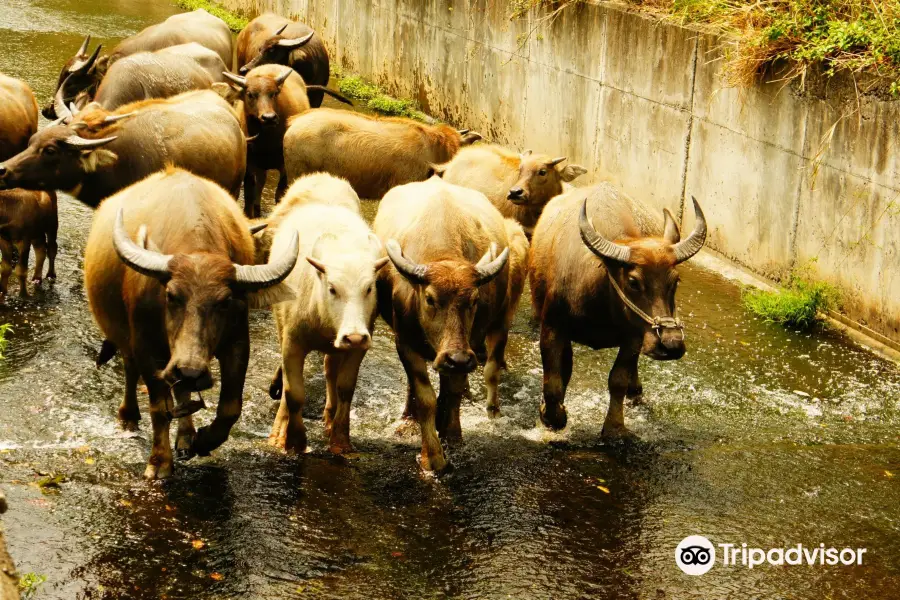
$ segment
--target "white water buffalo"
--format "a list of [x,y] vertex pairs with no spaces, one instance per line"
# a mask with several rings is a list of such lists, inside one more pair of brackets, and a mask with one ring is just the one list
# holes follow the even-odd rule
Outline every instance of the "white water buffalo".
[[706,221],[698,203],[694,199],[695,229],[686,240],[681,240],[679,229],[671,213],[665,210],[662,230],[645,207],[620,193],[607,183],[593,187],[575,190],[556,198],[547,205],[536,227],[532,241],[530,280],[535,311],[541,323],[540,344],[543,367],[543,401],[539,415],[547,427],[563,429],[567,421],[564,399],[572,371],[572,342],[579,343],[594,349],[618,347],[619,351],[609,376],[610,404],[602,431],[604,438],[617,438],[629,435],[624,423],[624,398],[640,398],[642,390],[637,367],[640,353],[660,361],[678,359],[685,353],[683,326],[676,316],[675,294],[679,279],[676,265],[689,259],[703,247],[707,231]]
[[49,265],[46,276],[49,280],[56,280],[55,262],[57,251],[57,237],[58,221],[56,192],[45,192],[14,189],[0,192],[0,300],[7,294],[9,277],[13,270],[12,263],[12,247],[16,248],[19,256],[16,266],[16,273],[19,283],[19,295],[23,297],[27,296],[27,271],[31,247],[35,250],[35,266],[31,282],[38,284],[42,281],[45,258],[49,258]]
[[[241,74],[246,74],[256,67],[267,64],[283,65],[294,69],[308,85],[327,86],[330,74],[329,57],[321,38],[310,28],[302,23],[296,22],[272,13],[265,13],[252,21],[241,31],[237,38],[237,49],[236,66]],[[318,88],[310,92],[309,100],[312,107],[317,108],[322,105],[323,91]]]
[[565,185],[586,172],[585,168],[576,164],[561,165],[567,158],[534,153],[527,149],[520,154],[498,145],[477,144],[463,149],[448,163],[437,168],[443,178],[448,182],[478,190],[485,194],[504,216],[518,221],[529,237],[546,203],[564,191]]
[[[110,346],[122,353],[126,377],[125,396],[118,413],[124,429],[135,430],[140,416],[136,394],[139,377],[148,387],[154,446],[144,475],[150,479],[170,476],[173,467],[169,428],[173,412],[181,417],[176,445],[181,456],[207,455],[225,441],[241,412],[243,389],[249,355],[248,309],[260,303],[279,298],[276,290],[259,293],[280,283],[290,272],[297,260],[298,241],[295,233],[268,264],[254,266],[254,244],[244,216],[227,192],[211,181],[172,167],[138,182],[105,201],[95,214],[84,258],[85,288],[92,314]],[[179,415],[172,402],[173,391],[180,407],[188,404],[192,392],[208,389],[214,385],[209,364],[215,356],[219,361],[222,383],[216,417],[210,425],[195,432],[190,415]]]
[[376,274],[388,262],[380,243],[360,216],[358,197],[347,182],[325,174],[317,174],[300,179],[293,184],[269,221],[275,229],[271,252],[277,256],[298,233],[301,241],[300,256],[306,259],[299,261],[284,283],[296,294],[296,300],[278,304],[273,307],[282,353],[282,366],[276,372],[270,392],[274,399],[283,396],[269,439],[272,444],[292,451],[303,452],[308,441],[301,411],[305,402],[304,365],[309,352],[318,351],[325,355],[326,397],[324,420],[330,450],[337,454],[352,451],[349,435],[350,408],[361,363],[370,345],[376,312]]
[[391,188],[403,184],[428,179],[434,172],[434,165],[449,161],[461,147],[481,139],[480,135],[466,130],[458,131],[447,125],[428,125],[404,118],[376,117],[342,110],[318,109],[293,118],[284,140],[285,166],[290,180],[312,173],[323,171],[347,179],[361,198],[379,199]]
[[[215,52],[221,59],[228,69],[232,68],[233,58],[233,41],[230,29],[225,22],[201,9],[190,12],[174,15],[161,23],[150,26],[120,42],[109,55],[100,56],[101,45],[88,55],[91,37],[87,36],[76,54],[66,62],[60,73],[56,92],[62,90],[66,105],[80,93],[86,91],[92,95],[111,66],[120,59],[141,52],[152,52],[165,48],[195,42]],[[50,119],[59,118],[52,102],[43,109],[44,116]]]
[[[408,397],[404,417],[419,422],[422,439],[421,467],[439,472],[448,464],[437,435],[453,441],[462,437],[459,415],[461,397],[466,391],[468,374],[476,368],[476,356],[470,345],[488,348],[484,372],[490,414],[499,412],[498,387],[500,370],[505,367],[504,354],[509,328],[524,285],[528,243],[518,223],[504,218],[483,194],[434,178],[393,188],[382,200],[373,228],[385,245],[393,266],[382,270],[378,278],[379,312],[395,333],[397,351],[408,378]],[[440,374],[440,395],[436,398],[428,376],[428,361]]]
[[[28,148],[0,165],[0,189],[19,187],[37,190],[65,190],[93,208],[105,198],[141,179],[172,164],[213,180],[238,197],[246,165],[246,140],[238,118],[231,106],[215,92],[207,90],[189,93],[166,99],[129,104],[111,112],[92,105],[65,122],[45,127],[31,138]],[[59,110],[69,112],[60,101]]]

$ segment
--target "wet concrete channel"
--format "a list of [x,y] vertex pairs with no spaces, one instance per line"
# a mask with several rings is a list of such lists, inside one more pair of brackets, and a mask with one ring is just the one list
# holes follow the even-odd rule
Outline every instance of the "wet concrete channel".
[[[271,315],[263,310],[251,316],[253,346],[243,415],[229,441],[211,457],[180,465],[173,479],[148,484],[140,478],[149,449],[148,420],[137,434],[123,434],[116,424],[116,409],[124,387],[121,362],[94,368],[100,337],[88,311],[82,284],[82,255],[93,212],[64,195],[60,198],[59,281],[0,307],[0,320],[14,326],[6,359],[0,363],[0,481],[11,506],[1,523],[19,570],[48,576],[34,598],[501,598],[895,598],[900,578],[900,448],[898,444],[900,370],[835,333],[800,335],[751,317],[740,305],[740,286],[716,274],[690,265],[683,269],[678,306],[688,325],[688,354],[679,362],[640,361],[647,405],[627,408],[626,421],[641,441],[625,447],[606,447],[599,438],[607,403],[606,378],[615,353],[576,348],[567,431],[551,434],[537,424],[541,377],[537,332],[526,292],[514,324],[501,389],[502,417],[486,417],[480,371],[472,377],[474,399],[463,406],[463,445],[450,451],[455,471],[439,479],[422,476],[415,462],[419,439],[395,436],[407,389],[388,328],[379,321],[374,346],[363,364],[352,415],[351,434],[359,453],[348,458],[332,458],[323,442],[321,418],[325,392],[320,360],[309,360],[307,416],[312,450],[304,456],[284,456],[265,443],[277,406],[265,393],[279,358]],[[89,33],[107,45],[177,11],[170,3],[139,0],[4,0],[0,5],[0,71],[29,81],[43,103],[52,91],[61,64]],[[681,538],[700,533],[715,542],[766,548],[802,545],[868,548],[862,566],[716,567],[703,577],[687,577],[674,565],[673,552]],[[59,475],[59,487],[41,489],[36,482]],[[365,202],[367,218],[373,217],[378,205]]]

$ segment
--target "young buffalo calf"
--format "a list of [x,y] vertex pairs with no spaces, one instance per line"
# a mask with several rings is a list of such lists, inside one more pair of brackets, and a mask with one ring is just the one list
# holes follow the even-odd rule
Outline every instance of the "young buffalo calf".
[[55,262],[57,251],[57,233],[58,225],[56,192],[39,192],[20,189],[0,191],[0,276],[0,299],[8,293],[8,282],[12,269],[11,261],[13,245],[18,251],[19,256],[16,271],[19,282],[19,294],[23,297],[27,296],[27,271],[31,246],[35,248],[36,260],[32,281],[38,285],[42,280],[45,257],[50,258],[46,278],[56,280]]
[[687,239],[681,241],[679,229],[668,210],[664,211],[665,225],[662,232],[645,208],[621,194],[607,183],[593,187],[575,190],[556,198],[547,205],[535,229],[531,250],[530,279],[535,311],[541,322],[540,345],[543,367],[543,401],[539,415],[546,426],[556,429],[565,428],[567,416],[563,403],[573,366],[573,341],[594,349],[618,347],[619,351],[609,377],[610,404],[602,432],[607,439],[630,435],[624,425],[624,397],[637,398],[643,393],[638,374],[638,357],[643,354],[657,360],[680,359],[685,352],[683,326],[676,316],[675,296],[679,278],[676,266],[690,258],[702,248],[707,234],[706,220],[698,204],[694,200],[695,229]]

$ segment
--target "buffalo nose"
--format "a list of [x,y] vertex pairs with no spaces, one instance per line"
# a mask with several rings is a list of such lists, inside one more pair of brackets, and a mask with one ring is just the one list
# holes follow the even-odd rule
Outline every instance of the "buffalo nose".
[[278,114],[272,112],[262,114],[259,118],[261,122],[265,124],[275,124],[278,120]]
[[188,367],[180,368],[178,370],[181,379],[186,380],[195,380],[200,378],[203,374],[204,370],[196,368]]
[[369,340],[369,334],[348,334],[343,336],[342,341],[343,346],[351,348],[360,348],[365,346]]
[[455,351],[447,354],[444,360],[446,366],[453,370],[460,371],[464,371],[468,372],[474,370],[476,365],[476,359],[474,353],[470,351]]
[[524,194],[524,190],[520,187],[515,187],[510,189],[508,195],[508,199],[512,200],[521,199]]
[[239,74],[244,75],[250,70],[246,65],[239,68]]

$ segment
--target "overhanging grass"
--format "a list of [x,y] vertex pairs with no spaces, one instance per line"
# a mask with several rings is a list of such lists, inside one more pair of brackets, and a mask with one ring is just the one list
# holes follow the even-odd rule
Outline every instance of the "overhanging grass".
[[668,15],[685,23],[707,24],[719,31],[736,36],[739,41],[738,49],[726,62],[725,79],[731,85],[747,85],[755,81],[771,64],[785,59],[790,66],[787,78],[804,77],[811,66],[820,64],[828,77],[842,71],[873,74],[890,82],[890,91],[896,95],[900,92],[900,2],[879,0],[625,0],[629,4],[650,12]]
[[219,4],[210,0],[175,0],[175,4],[180,7],[189,10],[203,9],[224,21],[232,31],[239,32],[246,27],[249,21],[245,18],[237,14],[230,11]]
[[819,281],[814,281],[802,276],[792,276],[785,288],[774,291],[767,291],[749,288],[742,295],[743,304],[751,312],[769,321],[779,323],[787,327],[804,331],[809,330],[821,322],[821,315],[838,304],[838,292],[832,285]]
[[6,334],[11,330],[11,326],[9,324],[0,325],[0,359],[3,359],[3,352],[5,351],[8,341],[6,338]]
[[397,99],[386,94],[376,85],[366,81],[357,75],[342,77],[343,73],[339,69],[335,69],[332,74],[339,80],[338,86],[341,93],[350,98],[361,101],[369,109],[384,115],[405,117],[427,122],[427,116],[416,108],[415,103],[409,100]]

